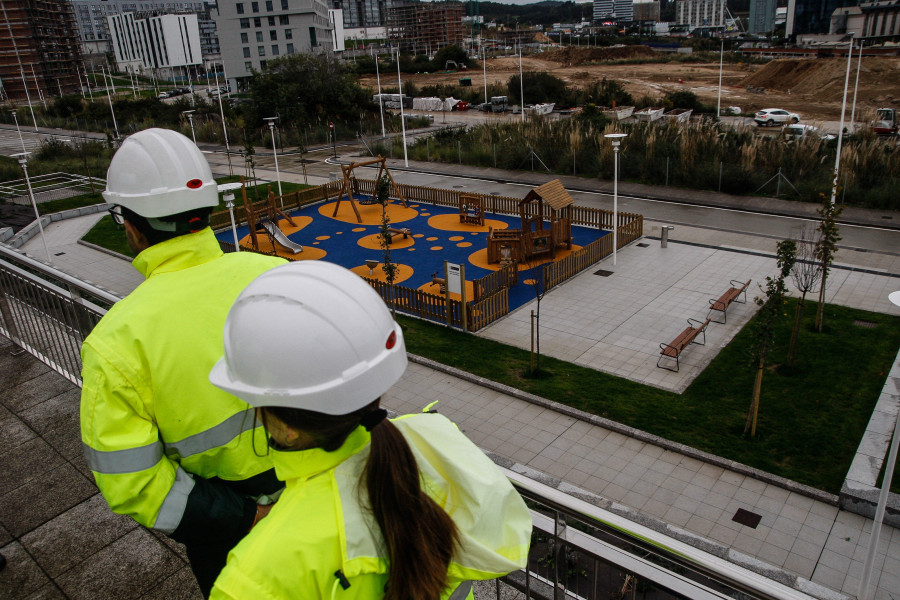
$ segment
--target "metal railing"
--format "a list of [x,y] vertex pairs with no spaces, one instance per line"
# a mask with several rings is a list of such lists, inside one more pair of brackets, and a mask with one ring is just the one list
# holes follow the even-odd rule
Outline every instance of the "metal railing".
[[[815,597],[603,509],[594,504],[510,470],[503,470],[530,505],[535,526],[527,569],[509,575],[496,582],[496,598],[519,597],[550,600],[575,599],[595,600],[649,598],[660,600],[683,598],[706,600],[811,600]],[[119,297],[0,245],[0,332],[77,385],[81,385],[80,374],[80,345],[93,327]],[[808,588],[818,587],[799,579]],[[829,598],[841,597],[832,592]]]
[[21,347],[77,385],[81,385],[81,371],[80,348],[84,339],[106,312],[120,298],[108,292],[91,285],[20,253],[0,245],[0,332]]
[[[98,193],[106,188],[106,180],[98,177],[90,177],[78,174],[57,172],[29,177],[36,204],[91,193]],[[26,179],[20,179],[0,183],[0,200],[16,204],[26,205],[30,203]]]

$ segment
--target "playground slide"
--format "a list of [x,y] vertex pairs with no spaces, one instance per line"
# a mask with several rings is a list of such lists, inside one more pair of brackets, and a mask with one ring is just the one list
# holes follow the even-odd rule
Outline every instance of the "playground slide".
[[274,238],[276,242],[289,250],[294,254],[299,253],[303,251],[303,246],[290,240],[281,230],[276,224],[269,222],[263,222],[263,225],[269,234]]

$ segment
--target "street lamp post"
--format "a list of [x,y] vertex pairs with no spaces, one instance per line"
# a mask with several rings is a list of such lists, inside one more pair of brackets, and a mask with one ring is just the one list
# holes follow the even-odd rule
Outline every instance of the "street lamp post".
[[405,123],[405,117],[403,103],[402,85],[400,67],[400,48],[398,44],[397,53],[398,86],[398,92],[400,99],[401,121],[402,138],[404,153],[404,166],[408,168],[408,160],[407,147]]
[[719,78],[718,87],[717,110],[717,119],[721,118],[721,98],[722,84],[723,66],[724,44],[724,37],[720,41],[720,63]]
[[[226,125],[222,100],[221,89],[218,95],[218,100],[225,144],[226,148],[226,155],[228,159],[230,176],[233,176],[233,168],[230,154],[230,150]],[[215,74],[216,88],[219,89],[218,69],[216,69]],[[228,84],[226,79],[226,90]]]
[[219,185],[217,187],[218,192],[223,193],[223,199],[228,210],[229,210],[235,248],[235,252],[240,252],[234,215],[234,190],[239,189],[244,185],[239,182],[232,182]]
[[274,131],[274,123],[279,117],[269,117],[262,120],[267,121],[270,132],[272,141],[276,172],[276,177],[278,185],[279,195],[283,208],[282,188],[281,184],[277,153],[277,149]]
[[[111,98],[109,87],[112,82],[111,74],[110,72],[109,79],[109,83],[107,83],[107,94],[114,126],[116,140],[120,139],[119,138],[119,133],[115,116],[114,111],[113,104]],[[107,75],[105,70],[101,64],[101,70],[104,76],[104,82],[106,83],[107,79]]]
[[196,140],[194,127],[193,123],[192,116],[195,111],[193,110],[187,110],[181,112],[188,118],[192,134],[192,138],[195,145],[196,145]]
[[27,169],[27,157],[30,153],[30,151],[11,155],[11,157],[17,159],[23,170],[29,195],[30,200],[32,204],[37,222],[42,242],[47,256],[47,260],[50,265],[53,264],[44,233],[41,219],[33,193]]
[[374,54],[378,92],[379,102],[379,109],[381,121],[382,137],[384,138],[386,134],[385,130],[384,119],[384,113],[383,98],[380,84],[379,59],[377,51]]
[[842,148],[844,121],[852,57],[853,41],[854,32],[848,32],[847,34],[850,38],[850,42],[848,50],[848,58],[843,97],[837,147],[831,198],[830,199],[831,205],[835,204],[839,179],[840,160]]
[[618,176],[619,150],[621,139],[628,135],[624,133],[613,133],[604,135],[611,141],[614,152],[614,198],[613,221],[613,265],[616,266],[617,256],[617,241],[618,219],[617,207],[618,185]]
[[18,122],[17,118],[17,114],[15,110],[12,110],[11,113],[13,117],[20,140],[22,146],[23,154],[27,152]]

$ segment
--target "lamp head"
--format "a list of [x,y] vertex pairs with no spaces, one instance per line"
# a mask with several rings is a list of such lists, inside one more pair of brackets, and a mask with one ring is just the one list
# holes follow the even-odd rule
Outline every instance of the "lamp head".
[[614,133],[610,134],[606,134],[603,136],[607,138],[611,141],[613,148],[618,148],[621,142],[621,138],[627,137],[627,134],[623,133]]
[[19,163],[19,164],[23,166],[27,165],[27,156],[31,154],[30,152],[21,152],[23,153],[18,153],[10,155],[11,158],[15,158]]

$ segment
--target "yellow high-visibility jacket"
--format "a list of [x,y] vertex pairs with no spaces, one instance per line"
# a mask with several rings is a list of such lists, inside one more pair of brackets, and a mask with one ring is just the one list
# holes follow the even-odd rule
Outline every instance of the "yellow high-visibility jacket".
[[[260,426],[254,429],[254,411],[241,400],[216,388],[207,380],[210,369],[223,352],[223,332],[226,315],[239,293],[259,274],[284,262],[280,259],[247,252],[224,255],[210,228],[151,246],[140,253],[132,263],[147,279],[127,297],[114,305],[86,339],[81,350],[83,386],[80,411],[83,451],[101,492],[114,512],[130,515],[141,524],[170,534],[180,525],[198,476],[207,479],[216,478],[237,485],[273,469],[266,451],[266,434]],[[225,527],[232,528],[245,507],[222,495],[196,493],[191,501],[200,504],[188,512],[210,522],[196,524],[214,533],[217,514]],[[240,489],[240,493],[253,495],[254,489]]]
[[[337,451],[328,452],[318,449],[290,452],[273,451],[276,472],[287,487],[272,511],[230,552],[227,563],[215,584],[210,600],[342,599],[365,600],[383,598],[389,565],[380,531],[370,512],[359,507],[359,476],[368,457],[371,435],[360,425]],[[470,597],[470,581],[496,578],[526,566],[533,518],[518,493],[500,471],[454,424],[441,415],[427,413],[407,416],[394,420],[412,449],[421,472],[423,489],[450,515],[459,530],[461,542],[451,560],[444,600]]]

